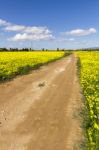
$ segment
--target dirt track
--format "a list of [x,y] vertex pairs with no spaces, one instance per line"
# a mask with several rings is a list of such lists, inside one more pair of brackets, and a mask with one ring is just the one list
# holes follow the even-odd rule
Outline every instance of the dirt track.
[[82,135],[79,122],[80,122],[77,117],[77,113],[80,109],[82,104],[81,103],[80,90],[77,77],[76,63],[76,59],[73,55],[66,58],[64,58],[55,62],[42,67],[38,70],[31,72],[31,74],[18,77],[8,83],[0,84],[0,150],[73,150],[73,148],[78,149],[79,142],[81,139]]

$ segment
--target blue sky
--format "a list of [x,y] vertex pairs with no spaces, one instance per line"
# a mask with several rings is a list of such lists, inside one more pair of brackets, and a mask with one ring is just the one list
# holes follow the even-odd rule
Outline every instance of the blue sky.
[[89,47],[99,47],[99,0],[0,0],[0,47],[19,47],[17,48],[26,47],[31,47],[35,49],[45,48],[54,49],[58,47],[61,48],[69,48],[71,49]]

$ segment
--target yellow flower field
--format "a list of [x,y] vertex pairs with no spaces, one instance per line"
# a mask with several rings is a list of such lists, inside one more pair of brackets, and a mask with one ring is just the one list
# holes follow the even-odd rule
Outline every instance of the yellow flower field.
[[94,51],[96,52],[77,52],[78,57],[79,56],[81,64],[80,80],[83,91],[85,98],[85,105],[87,109],[88,113],[88,117],[86,123],[86,132],[87,136],[88,150],[98,150],[99,148],[99,52],[97,51],[98,52]]
[[27,72],[32,68],[36,68],[43,64],[60,58],[64,56],[66,54],[63,52],[0,52],[0,80],[3,80],[8,79],[18,74],[23,74]]

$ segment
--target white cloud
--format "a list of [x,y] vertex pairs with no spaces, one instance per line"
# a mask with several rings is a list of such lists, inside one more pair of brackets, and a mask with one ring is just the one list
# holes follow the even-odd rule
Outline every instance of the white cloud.
[[46,27],[26,27],[24,30],[24,32],[28,33],[37,34],[50,34],[52,32]]
[[10,23],[4,20],[0,19],[0,26],[6,26],[10,25]]
[[17,25],[9,25],[5,27],[4,30],[9,31],[23,31],[25,28],[25,26]]
[[39,27],[33,26],[29,26],[17,25],[11,24],[7,26],[4,28],[4,30],[9,31],[14,31],[18,32],[19,31],[25,33],[39,34],[43,33],[48,34],[52,32],[46,27]]
[[7,22],[1,19],[0,20],[0,26],[4,26],[8,23]]
[[15,41],[19,41],[32,40],[38,41],[39,40],[51,40],[55,38],[50,34],[38,34],[40,35],[36,34],[29,34],[25,33],[21,34],[19,33],[14,36],[15,37],[10,38],[10,40]]
[[66,35],[77,36],[84,36],[96,33],[96,29],[94,28],[90,28],[85,30],[83,29],[77,29],[65,32],[64,34]]
[[8,39],[14,41],[18,41],[33,40],[49,40],[54,39],[54,36],[53,36],[51,31],[46,27],[42,27],[38,26],[39,27],[33,26],[28,26],[13,24],[1,19],[0,20],[0,26],[2,26],[5,31],[16,32],[20,32],[18,33],[14,36]]

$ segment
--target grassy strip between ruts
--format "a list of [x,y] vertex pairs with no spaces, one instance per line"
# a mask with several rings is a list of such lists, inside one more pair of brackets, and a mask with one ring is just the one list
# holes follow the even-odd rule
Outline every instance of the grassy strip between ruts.
[[41,66],[45,64],[49,64],[47,63],[52,62],[54,61],[62,58],[63,57],[70,55],[71,53],[67,51],[68,52],[58,52],[54,51],[56,52],[0,52],[0,79],[1,83],[3,81],[7,81],[5,80],[11,79],[17,75],[27,74],[30,70],[34,69],[38,69]]

